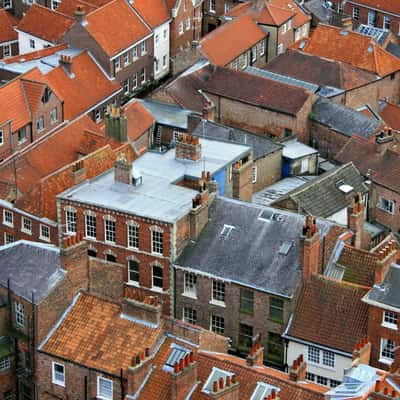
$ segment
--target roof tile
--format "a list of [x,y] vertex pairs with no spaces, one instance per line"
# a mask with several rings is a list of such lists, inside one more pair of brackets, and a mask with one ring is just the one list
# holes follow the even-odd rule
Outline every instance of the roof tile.
[[0,43],[5,42],[18,40],[18,35],[14,28],[17,24],[17,21],[14,16],[4,9],[0,8],[0,28],[1,26],[0,35]]

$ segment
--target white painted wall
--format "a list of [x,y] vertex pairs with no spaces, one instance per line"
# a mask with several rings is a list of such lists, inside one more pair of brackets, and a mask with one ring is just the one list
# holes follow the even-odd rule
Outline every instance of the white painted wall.
[[327,218],[327,219],[335,222],[342,225],[347,226],[347,207],[340,210]]
[[[28,53],[34,51],[40,50],[47,47],[52,46],[53,46],[53,43],[44,40],[24,32],[18,31],[19,53],[22,54]],[[35,46],[33,49],[30,45],[30,40],[34,40],[35,44]]]
[[317,365],[312,363],[308,361],[308,346],[304,344],[295,342],[290,340],[288,345],[287,354],[287,363],[290,367],[293,363],[293,362],[299,355],[303,354],[305,360],[307,364],[307,372],[308,372],[338,381],[342,381],[344,374],[344,370],[352,366],[352,357],[346,357],[342,355],[335,353],[335,364],[334,368],[327,367],[322,365]]
[[[154,79],[159,79],[168,74],[169,73],[170,61],[169,53],[170,47],[170,21],[168,21],[154,29],[154,34],[153,38],[154,42],[154,56],[156,60],[158,60],[159,69],[156,72],[156,63],[154,63]],[[167,65],[163,66],[163,61],[164,55],[166,58],[166,64]]]

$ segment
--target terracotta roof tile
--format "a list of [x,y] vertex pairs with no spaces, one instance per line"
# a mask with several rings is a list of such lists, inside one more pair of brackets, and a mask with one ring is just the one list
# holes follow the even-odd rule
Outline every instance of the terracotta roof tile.
[[366,7],[370,7],[375,9],[390,12],[399,15],[400,15],[400,3],[396,0],[387,0],[383,1],[379,0],[357,0],[356,3],[361,5],[365,5]]
[[400,131],[400,106],[392,103],[385,103],[385,104],[379,113],[380,116],[385,122],[388,126],[396,130]]
[[400,60],[380,47],[372,38],[358,33],[352,32],[344,31],[336,27],[319,24],[316,29],[312,32],[310,38],[301,41],[293,45],[293,49],[301,47],[303,52],[326,58],[333,60],[344,62],[353,66],[376,74],[382,77],[386,76],[400,70]]
[[152,28],[156,28],[170,19],[170,14],[166,4],[165,0],[152,0],[151,2],[148,0],[134,0],[133,6],[137,11]]
[[135,100],[134,102],[131,102],[124,107],[124,111],[127,118],[128,128],[128,136],[131,141],[135,141],[145,132],[150,129],[155,122],[153,115],[139,102]]
[[1,8],[0,9],[0,43],[5,42],[18,40],[18,35],[14,28],[17,24],[17,21],[14,16],[7,11]]
[[[85,112],[95,105],[104,100],[121,89],[120,85],[115,81],[109,80],[89,54],[88,52],[83,52],[72,59],[72,63],[71,70],[73,75],[69,75],[62,66],[58,66],[48,73],[44,75],[37,69],[31,71],[26,74],[26,78],[42,82],[47,83],[50,87],[64,102],[64,115],[65,119],[71,119]],[[81,93],[85,93],[84,97]]]
[[234,71],[230,69],[217,67],[217,69],[204,85],[204,91],[263,108],[292,115],[296,115],[299,112],[310,95],[306,90],[279,82],[238,71]]
[[34,3],[27,12],[25,16],[22,18],[17,27],[18,30],[28,33],[34,36],[45,40],[54,43],[62,39],[65,34],[74,23],[74,19],[45,7],[38,4]]
[[153,329],[146,326],[121,318],[121,309],[118,304],[112,303],[87,294],[81,293],[75,304],[41,350],[44,352],[99,370],[119,376],[121,367],[126,371],[131,364],[132,358],[147,347],[152,348],[160,333],[161,327]]
[[219,27],[207,35],[200,41],[201,51],[214,65],[225,66],[256,44],[265,38],[268,35],[255,23],[251,17],[247,16],[243,16],[225,24]]
[[61,13],[69,16],[75,18],[75,12],[78,6],[80,6],[82,10],[83,11],[87,14],[95,10],[100,6],[107,3],[107,1],[104,1],[103,4],[97,5],[93,4],[90,0],[89,2],[82,0],[62,0],[62,2],[58,5],[57,10],[57,11]]
[[102,48],[110,58],[142,39],[151,34],[150,28],[144,24],[137,14],[125,0],[113,0],[87,15],[87,22],[86,29]]
[[42,58],[53,54],[57,52],[58,51],[66,49],[69,46],[66,44],[61,44],[59,45],[53,46],[35,51],[10,57],[2,61],[8,64],[18,62],[25,62]]
[[354,163],[363,175],[368,175],[369,179],[376,183],[386,187],[400,194],[400,154],[390,148],[385,151],[379,151],[379,144],[371,142],[363,138],[353,136],[345,145],[336,156],[336,160],[342,164],[350,160]]
[[368,306],[361,301],[362,297],[367,293],[368,288],[330,279],[320,276],[315,276],[309,281],[304,281],[299,296],[293,319],[288,331],[288,336],[342,351],[352,353],[358,341],[367,335],[368,313]]

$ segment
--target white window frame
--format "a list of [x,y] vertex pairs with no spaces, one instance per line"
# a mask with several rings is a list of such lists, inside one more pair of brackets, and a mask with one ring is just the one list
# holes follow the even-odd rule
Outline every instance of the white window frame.
[[212,13],[216,13],[216,0],[210,0],[210,6],[209,11]]
[[129,52],[126,52],[123,56],[124,66],[128,66],[130,63],[130,61]]
[[129,79],[125,79],[123,82],[123,91],[125,95],[129,94]]
[[186,31],[190,30],[191,26],[191,20],[189,16],[186,21]]
[[65,221],[66,233],[75,234],[77,233],[77,212],[75,208],[69,206],[65,208]]
[[3,209],[3,224],[7,226],[12,227],[14,226],[14,213],[11,211],[7,209]]
[[[164,273],[164,269],[162,265],[158,263],[155,263],[151,265],[151,274],[152,290],[156,291],[161,292],[163,291],[164,283],[164,278],[165,280]],[[162,286],[154,285],[154,268],[160,268],[162,272],[162,277],[161,275],[162,282]],[[157,279],[160,279],[160,277],[157,277]]]
[[309,160],[308,158],[304,158],[301,160],[300,173],[304,173],[309,171]]
[[[390,30],[390,26],[391,20],[389,16],[384,15],[383,18],[383,29],[388,30]],[[385,26],[388,24],[388,27]]]
[[259,52],[260,56],[264,56],[265,54],[265,42],[263,39],[260,44],[260,50]]
[[[92,211],[87,211],[83,214],[85,214],[85,238],[97,240],[97,222],[96,215],[97,214]],[[94,225],[93,223],[94,220]]]
[[104,221],[104,242],[106,243],[115,244],[116,242],[116,219],[110,215],[107,215],[103,217]]
[[279,55],[284,53],[284,47],[282,43],[281,42],[278,46],[277,50],[277,54]]
[[[29,218],[23,217],[22,216],[21,223],[21,231],[27,234],[31,235],[32,233],[32,222]],[[26,221],[27,223],[26,225],[30,227],[29,228],[25,227],[25,223]]]
[[376,11],[373,10],[369,10],[368,12],[367,21],[367,25],[374,27],[375,26],[376,18]]
[[393,330],[398,330],[398,313],[391,311],[385,310],[383,311],[382,320],[382,326]]
[[121,70],[121,66],[120,57],[119,57],[114,60],[114,64],[115,72],[117,72]]
[[223,335],[225,332],[225,322],[224,317],[217,315],[212,314],[210,317],[210,331],[211,331],[217,334]]
[[100,109],[96,109],[95,112],[95,121],[96,123],[100,123],[102,120],[101,115],[101,111]]
[[253,46],[251,49],[251,62],[256,62],[257,60],[257,46]]
[[134,221],[128,221],[127,224],[127,247],[131,249],[139,249],[139,224]]
[[4,235],[4,244],[6,245],[14,242],[15,240],[14,241],[14,236],[7,232],[5,232]]
[[2,46],[3,48],[3,58],[10,57],[12,54],[11,44],[6,44]]
[[224,12],[225,14],[229,13],[229,12],[231,8],[231,4],[227,2],[225,2],[224,5]]
[[394,361],[394,352],[392,349],[393,357],[388,357],[387,354],[385,356],[384,353],[386,350],[387,352],[386,348],[389,344],[389,342],[392,343],[390,346],[393,350],[396,346],[396,343],[392,340],[391,339],[381,338],[380,345],[380,355],[379,362],[389,365]]
[[16,325],[22,328],[25,327],[25,311],[24,306],[22,303],[18,301],[14,301],[14,305],[15,319]]
[[[112,400],[113,398],[113,381],[109,379],[105,378],[101,376],[97,376],[97,397],[98,399],[107,400]],[[102,381],[108,384],[111,383],[111,395],[105,395],[101,393],[101,386],[100,382]]]
[[167,66],[167,55],[163,55],[163,68],[166,68]]
[[[384,198],[385,197],[380,197],[379,202],[379,209],[390,214],[394,215],[395,209],[395,203],[393,200]],[[381,203],[385,202],[388,204],[383,204]]]
[[40,132],[44,130],[45,126],[44,116],[40,116],[37,121],[36,125],[38,133],[39,132]]
[[136,71],[132,78],[132,91],[138,87],[138,74]]
[[357,6],[353,6],[352,13],[352,18],[356,20],[359,20],[359,7]]
[[140,80],[141,78],[141,84],[144,84],[146,81],[146,69],[144,66],[141,70],[141,75]]
[[184,25],[182,21],[181,21],[178,26],[178,31],[179,35],[182,35],[184,32]]
[[31,39],[29,40],[30,48],[35,49],[36,47],[35,40],[33,39]]
[[191,297],[192,298],[197,299],[197,277],[194,273],[190,272],[184,272],[184,288],[183,295],[187,297]]
[[12,0],[3,0],[3,8],[5,9],[9,9],[13,8],[13,4]]
[[[225,302],[226,286],[225,282],[224,282],[220,280],[212,280],[211,291],[211,303],[214,304],[218,305],[225,306]],[[223,300],[220,300],[222,296]]]
[[[40,234],[39,238],[42,240],[49,242],[50,242],[51,238],[51,231],[49,226],[42,224],[40,224]],[[45,232],[45,231],[47,228],[47,236]]]
[[138,49],[136,45],[134,48],[133,46],[132,53],[132,62],[137,60],[138,58]]
[[147,46],[146,41],[143,41],[141,44],[141,55],[143,55],[147,54]]
[[[59,363],[55,362],[52,362],[52,383],[60,386],[65,387],[65,368],[64,364]],[[56,366],[61,367],[62,367],[63,371],[63,373],[57,373],[55,369]],[[62,380],[57,378],[57,374],[63,378]]]
[[0,129],[0,145],[3,145],[4,143],[4,133],[3,129]]
[[50,117],[51,125],[53,125],[58,122],[57,108],[55,107],[51,109],[50,113]]
[[182,312],[182,320],[188,323],[192,324],[196,324],[197,322],[197,310],[191,307],[183,307]]
[[287,26],[285,22],[282,26],[282,34],[285,34],[287,30]]
[[334,369],[335,367],[336,361],[336,357],[334,352],[328,350],[324,350],[319,348],[315,346],[308,346],[308,350],[307,359],[310,364],[319,365],[327,369]]
[[253,165],[252,168],[252,182],[253,184],[257,182],[257,165]]
[[[138,259],[135,258],[137,257],[130,256],[127,261],[128,275],[128,283],[137,286],[141,285],[140,284],[140,264]],[[136,263],[138,268],[137,271],[138,276],[138,280],[131,280],[130,278],[130,274],[131,268],[130,270],[131,262],[135,262]]]
[[151,253],[154,254],[163,255],[164,245],[164,230],[157,226],[154,226],[150,228],[151,232]]
[[292,27],[292,20],[290,19],[287,23],[287,31],[289,31]]

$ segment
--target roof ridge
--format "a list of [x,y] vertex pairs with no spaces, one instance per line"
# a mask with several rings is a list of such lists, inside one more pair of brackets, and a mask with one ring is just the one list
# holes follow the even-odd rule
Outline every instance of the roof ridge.
[[87,17],[91,16],[96,13],[100,11],[101,9],[101,11],[108,6],[119,1],[120,0],[112,0],[108,2],[99,7],[92,11],[87,14]]
[[58,11],[57,10],[49,9],[49,8],[42,5],[38,3],[34,2],[31,7],[34,6],[41,8],[43,10],[45,10],[51,14],[56,14],[70,20],[74,21],[74,18]]
[[[332,277],[327,276],[323,275],[318,275],[314,277],[320,281],[320,282],[328,284],[334,284],[341,288],[346,289],[344,290],[354,289],[367,290],[367,291],[371,289],[371,287],[364,285],[358,284],[356,283],[343,280],[338,280]],[[312,281],[309,283],[312,284]]]

